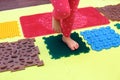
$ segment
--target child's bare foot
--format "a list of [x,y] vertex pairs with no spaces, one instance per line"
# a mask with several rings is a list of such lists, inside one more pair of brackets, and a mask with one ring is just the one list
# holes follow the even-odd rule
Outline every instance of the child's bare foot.
[[62,36],[64,37],[62,37],[63,43],[64,41],[71,50],[75,50],[79,48],[79,44],[75,41],[69,37]]
[[53,17],[52,20],[52,27],[55,32],[60,33],[61,33],[60,21],[56,19]]

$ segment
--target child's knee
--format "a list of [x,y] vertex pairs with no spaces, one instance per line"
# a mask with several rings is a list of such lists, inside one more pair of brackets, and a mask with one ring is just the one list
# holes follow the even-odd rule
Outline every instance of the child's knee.
[[55,18],[60,19],[64,19],[68,17],[69,15],[70,17],[70,9],[56,9],[58,10],[54,10],[54,14]]

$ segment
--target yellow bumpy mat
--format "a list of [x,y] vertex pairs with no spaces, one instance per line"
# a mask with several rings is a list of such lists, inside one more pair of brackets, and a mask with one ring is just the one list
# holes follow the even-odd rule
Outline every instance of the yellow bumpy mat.
[[12,22],[8,22],[0,23],[0,39],[10,38],[13,37],[20,36],[19,28],[18,25],[17,21],[10,21]]

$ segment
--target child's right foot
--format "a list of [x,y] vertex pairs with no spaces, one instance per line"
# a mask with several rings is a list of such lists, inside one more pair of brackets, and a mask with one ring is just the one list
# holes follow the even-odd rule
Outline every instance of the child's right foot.
[[69,37],[62,36],[64,37],[62,37],[63,43],[64,41],[71,50],[75,50],[79,48],[79,44],[75,41]]
[[53,16],[52,21],[52,27],[55,32],[60,33],[61,33],[60,21],[55,19]]

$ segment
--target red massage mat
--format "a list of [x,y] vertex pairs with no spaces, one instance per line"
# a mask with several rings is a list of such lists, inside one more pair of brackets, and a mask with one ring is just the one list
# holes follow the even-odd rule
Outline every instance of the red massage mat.
[[[54,33],[54,31],[52,29],[52,25],[51,21],[52,23],[51,19],[52,21],[52,15],[50,11],[49,13],[45,13],[37,14],[33,15],[25,16],[20,17],[20,20],[24,36],[25,37],[29,38],[32,37],[41,36]],[[76,14],[75,20],[74,22],[73,29],[77,29],[89,27],[100,25],[108,24],[109,22],[109,20],[104,16],[99,13],[101,12],[98,12],[95,8],[91,7],[86,7],[88,8],[80,8]]]

